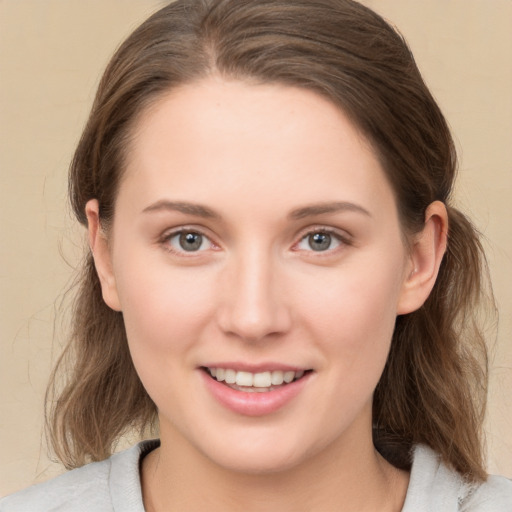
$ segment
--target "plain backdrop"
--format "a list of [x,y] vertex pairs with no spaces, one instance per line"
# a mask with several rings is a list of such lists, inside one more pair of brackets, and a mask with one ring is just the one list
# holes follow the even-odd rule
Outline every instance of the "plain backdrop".
[[[0,455],[0,496],[62,472],[62,468],[48,460],[42,431],[45,387],[51,367],[65,337],[67,290],[84,247],[82,229],[72,220],[66,202],[67,168],[88,113],[99,77],[114,49],[144,18],[166,2],[151,0],[0,0]],[[490,408],[486,427],[489,452],[489,470],[512,477],[512,70],[512,0],[364,0],[367,5],[376,9],[405,34],[426,80],[451,125],[460,153],[461,164],[457,192],[457,205],[471,215],[484,236],[500,314],[498,341],[493,350]]]

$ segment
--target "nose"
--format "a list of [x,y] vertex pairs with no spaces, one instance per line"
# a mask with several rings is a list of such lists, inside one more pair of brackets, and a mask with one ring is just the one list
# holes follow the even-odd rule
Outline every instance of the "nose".
[[222,297],[218,311],[218,324],[224,333],[252,342],[278,336],[287,332],[291,326],[291,317],[282,275],[279,269],[280,263],[273,260],[271,256],[260,250],[249,250],[243,255],[238,255],[225,271],[220,285],[222,289],[220,293]]

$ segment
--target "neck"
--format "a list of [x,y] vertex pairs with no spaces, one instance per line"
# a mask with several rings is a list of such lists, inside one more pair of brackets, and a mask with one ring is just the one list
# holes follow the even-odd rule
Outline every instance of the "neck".
[[162,437],[161,447],[148,455],[143,461],[142,472],[142,482],[145,507],[148,512],[164,512],[168,510],[207,510],[211,512],[278,510],[282,512],[296,512],[316,510],[399,512],[402,508],[408,484],[408,474],[398,470],[385,461],[373,447],[371,439],[359,443],[338,441],[302,464],[281,471],[260,474],[239,472],[219,466],[189,445]]

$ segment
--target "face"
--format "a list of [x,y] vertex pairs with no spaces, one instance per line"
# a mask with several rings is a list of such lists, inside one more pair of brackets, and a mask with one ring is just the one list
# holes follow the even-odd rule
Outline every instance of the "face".
[[376,156],[365,139],[338,108],[312,92],[276,85],[255,85],[211,79],[172,91],[142,116],[136,128],[118,198],[106,253],[96,257],[106,302],[123,313],[131,355],[142,382],[158,408],[162,441],[172,440],[226,468],[244,471],[273,471],[301,464],[324,452],[371,444],[371,401],[388,353],[396,316],[408,310],[408,282],[414,266],[410,252],[405,249],[394,196]]

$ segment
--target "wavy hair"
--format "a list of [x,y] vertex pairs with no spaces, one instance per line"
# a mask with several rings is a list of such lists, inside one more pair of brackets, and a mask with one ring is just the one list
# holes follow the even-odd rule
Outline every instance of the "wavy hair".
[[[159,10],[130,35],[114,55],[101,80],[89,118],[70,167],[69,196],[78,222],[86,226],[85,203],[95,197],[99,202],[101,223],[109,226],[134,127],[140,114],[170,89],[214,75],[260,83],[279,83],[315,91],[340,108],[370,141],[394,190],[404,234],[409,237],[423,228],[426,209],[435,199],[446,203],[449,216],[448,246],[435,287],[425,304],[416,312],[397,318],[388,361],[373,398],[374,444],[397,467],[408,468],[412,445],[423,442],[438,452],[444,461],[471,480],[485,480],[481,436],[487,389],[487,359],[484,338],[478,322],[478,306],[486,296],[486,265],[478,234],[466,217],[451,205],[451,194],[457,167],[456,153],[447,123],[425,84],[403,37],[376,13],[352,0],[178,0]],[[142,431],[156,421],[156,408],[140,382],[130,358],[122,314],[111,310],[104,302],[91,254],[87,254],[81,267],[70,340],[56,368],[48,390],[47,431],[56,454],[68,468],[108,457],[120,436],[132,427]],[[60,370],[71,367],[66,382],[59,383]]]

